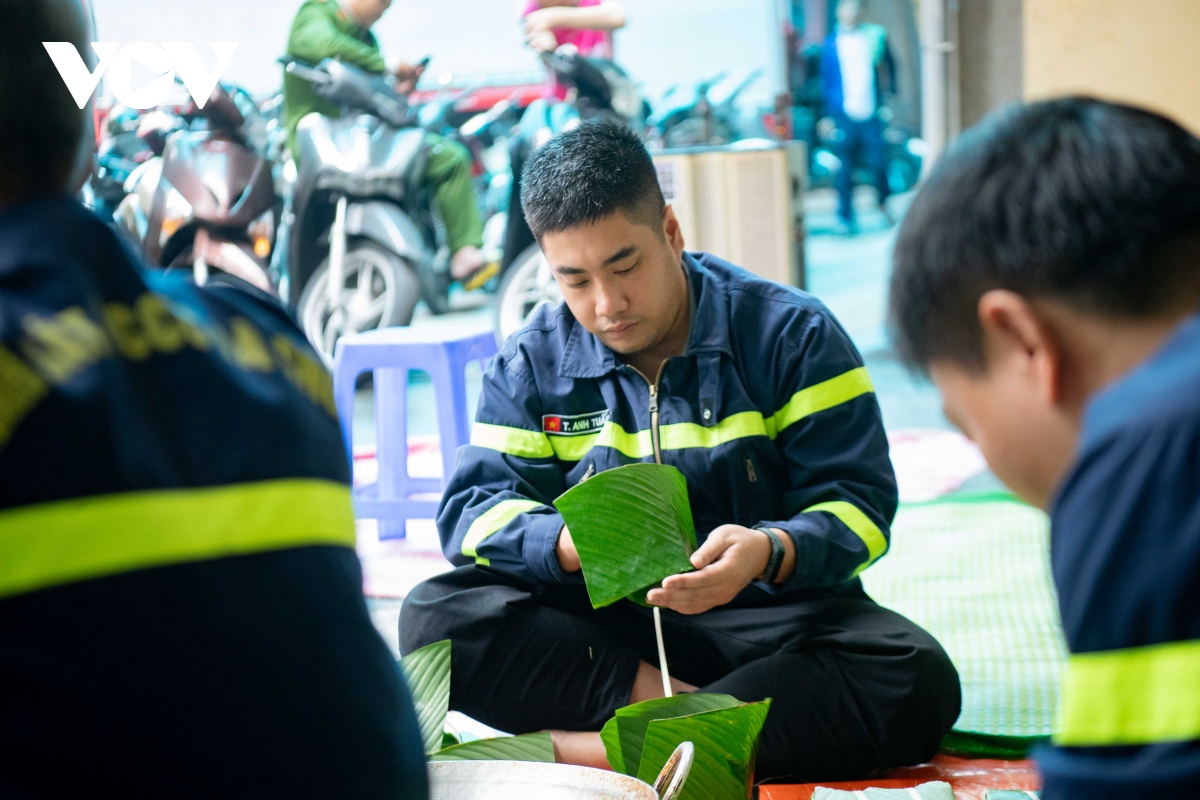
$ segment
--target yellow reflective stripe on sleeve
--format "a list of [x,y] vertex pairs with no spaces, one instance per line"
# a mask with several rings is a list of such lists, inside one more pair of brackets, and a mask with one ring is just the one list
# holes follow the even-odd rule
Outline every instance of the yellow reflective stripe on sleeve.
[[873,391],[873,386],[866,367],[860,367],[833,378],[806,388],[795,393],[786,405],[765,422],[768,434],[773,439],[787,427],[811,415],[836,406]]
[[482,541],[492,534],[501,529],[520,514],[543,505],[535,500],[505,500],[495,504],[477,517],[468,529],[461,546],[461,554],[477,558],[477,548]]
[[543,432],[477,422],[472,426],[470,444],[483,447],[511,455],[526,458],[551,458],[554,454],[549,441]]
[[1055,743],[1064,746],[1098,746],[1139,745],[1200,739],[1200,639],[1111,651],[1075,654],[1069,658],[1063,686],[1063,697]]
[[0,512],[0,597],[62,584],[158,566],[309,545],[336,545],[354,548],[355,530],[349,487],[335,482],[315,479],[289,479],[193,489],[143,491],[59,501]]
[[804,510],[807,513],[824,511],[834,515],[863,541],[868,551],[868,559],[856,569],[853,575],[859,574],[878,559],[887,549],[887,540],[878,526],[862,511],[851,503],[843,501],[832,501],[815,505]]

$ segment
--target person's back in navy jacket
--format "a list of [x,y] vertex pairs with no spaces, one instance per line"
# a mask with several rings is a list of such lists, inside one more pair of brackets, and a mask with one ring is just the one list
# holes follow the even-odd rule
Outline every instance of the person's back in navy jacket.
[[942,392],[948,416],[978,443],[992,468],[1015,492],[1051,514],[1051,562],[1069,654],[1054,745],[1037,755],[1048,800],[1180,800],[1200,795],[1200,398],[1200,140],[1175,123],[1150,112],[1087,98],[1064,98],[997,113],[947,153],[910,208],[897,242],[890,304],[896,339],[906,361],[928,372]]
[[370,620],[361,591],[347,467],[326,369],[279,304],[248,286],[192,284],[177,274],[145,273],[109,228],[65,193],[79,184],[76,151],[87,157],[85,115],[73,102],[40,42],[70,41],[89,54],[77,3],[25,0],[6,4],[0,36],[0,797],[271,797],[426,798],[425,764],[413,708],[395,662]]
[[594,120],[552,140],[535,154],[523,176],[522,206],[565,295],[561,308],[544,308],[506,344],[487,370],[472,438],[446,491],[437,520],[445,553],[459,568],[417,587],[403,606],[400,627],[403,652],[449,637],[456,653],[450,705],[510,733],[553,728],[560,761],[604,765],[598,730],[618,707],[663,694],[650,610],[627,601],[591,610],[572,539],[551,503],[567,488],[601,471],[636,461],[675,465],[685,475],[700,547],[693,557],[697,572],[669,577],[647,599],[661,607],[671,673],[677,689],[728,693],[746,702],[774,698],[758,754],[758,777],[849,778],[931,757],[960,710],[957,674],[937,642],[911,622],[876,605],[864,594],[857,575],[885,553],[898,495],[878,406],[858,352],[831,314],[813,296],[763,280],[709,255],[685,253],[678,223],[662,198],[649,155],[633,133],[616,122]]

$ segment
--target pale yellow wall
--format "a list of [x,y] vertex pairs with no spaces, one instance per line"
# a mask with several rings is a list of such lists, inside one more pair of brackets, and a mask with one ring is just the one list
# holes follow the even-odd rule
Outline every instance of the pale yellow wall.
[[1026,100],[1071,93],[1084,93],[1138,104],[1163,112],[1200,133],[1200,0],[1024,0],[1024,89]]

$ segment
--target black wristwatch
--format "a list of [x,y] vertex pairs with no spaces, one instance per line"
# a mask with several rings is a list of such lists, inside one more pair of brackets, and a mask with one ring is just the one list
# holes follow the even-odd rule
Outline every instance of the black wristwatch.
[[771,541],[772,550],[763,574],[758,578],[758,582],[769,585],[774,584],[780,572],[786,553],[783,543],[777,533],[772,529],[762,526],[756,526],[755,529],[765,533]]

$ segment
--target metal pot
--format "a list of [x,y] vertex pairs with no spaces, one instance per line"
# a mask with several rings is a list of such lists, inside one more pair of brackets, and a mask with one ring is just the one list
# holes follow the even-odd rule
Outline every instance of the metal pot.
[[693,762],[694,750],[692,742],[684,742],[678,746],[652,786],[632,777],[613,772],[565,764],[509,761],[457,761],[435,762],[429,764],[430,800],[676,800],[680,794]]

